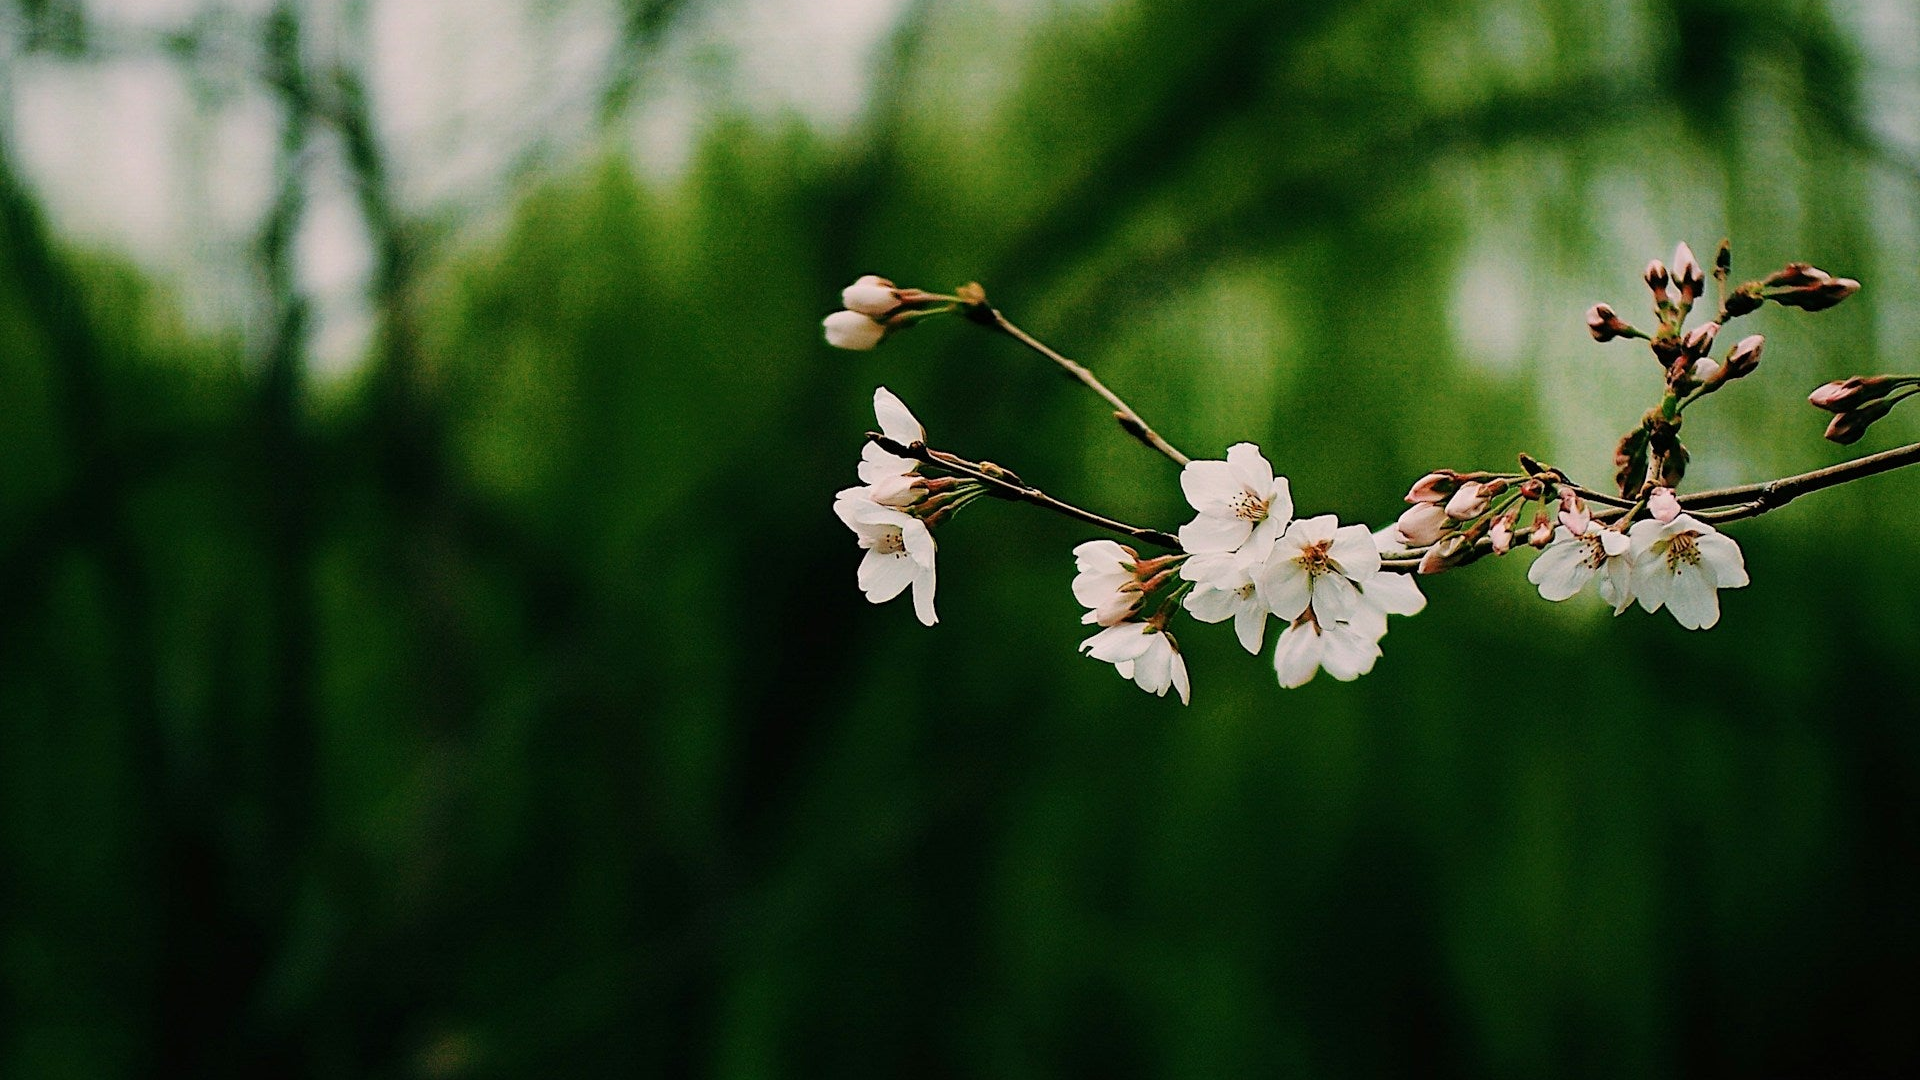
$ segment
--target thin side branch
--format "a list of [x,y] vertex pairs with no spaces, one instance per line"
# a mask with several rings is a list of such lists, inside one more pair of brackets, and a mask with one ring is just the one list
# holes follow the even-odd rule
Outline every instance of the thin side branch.
[[956,455],[927,447],[924,443],[902,444],[879,433],[868,432],[866,438],[890,454],[913,459],[981,483],[995,497],[1032,504],[1077,521],[1173,551],[1182,551],[1178,538],[1164,531],[1131,525],[1062,501],[1026,483],[1013,473],[990,463],[974,462]]
[[1115,419],[1126,432],[1179,465],[1185,466],[1191,459],[1154,430],[1128,403],[1105,385],[1085,366],[1061,354],[1015,325],[997,310],[983,304],[971,306],[967,311],[968,317],[974,321],[1003,333],[1033,351],[1050,360],[1101,397],[1115,410]]

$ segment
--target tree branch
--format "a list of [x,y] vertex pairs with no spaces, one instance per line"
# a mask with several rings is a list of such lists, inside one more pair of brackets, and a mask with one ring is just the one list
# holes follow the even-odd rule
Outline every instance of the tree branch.
[[1179,465],[1185,466],[1191,459],[1151,428],[1136,410],[1104,384],[1085,366],[1059,353],[1011,322],[1001,312],[983,303],[970,305],[966,310],[969,319],[1002,333],[1058,365],[1071,376],[1103,398],[1115,411],[1115,419],[1126,432]]
[[1077,521],[1177,552],[1183,550],[1176,536],[1163,531],[1131,525],[1065,502],[1027,484],[1015,474],[991,463],[974,462],[950,453],[929,448],[923,443],[903,444],[876,432],[867,432],[867,439],[889,453],[919,461],[980,483],[995,497],[1032,504]]

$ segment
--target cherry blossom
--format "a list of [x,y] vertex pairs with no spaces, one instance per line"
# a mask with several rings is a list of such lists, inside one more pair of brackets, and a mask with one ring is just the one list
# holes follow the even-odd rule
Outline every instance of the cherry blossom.
[[899,295],[892,282],[876,275],[864,275],[842,291],[842,303],[846,309],[876,319],[887,316],[901,305]]
[[1225,460],[1197,460],[1186,463],[1181,476],[1182,489],[1198,516],[1179,529],[1179,539],[1185,551],[1196,555],[1244,550],[1255,560],[1263,559],[1292,519],[1293,505],[1287,478],[1275,477],[1270,463],[1253,443],[1238,443],[1229,449]]
[[1104,629],[1081,643],[1080,650],[1096,659],[1113,664],[1121,676],[1131,680],[1142,689],[1157,696],[1164,696],[1169,689],[1176,689],[1183,704],[1190,704],[1190,685],[1187,670],[1176,640],[1156,621],[1128,621]]
[[916,616],[923,625],[932,626],[938,621],[934,610],[936,545],[925,523],[899,509],[873,501],[865,488],[850,488],[839,493],[833,506],[837,515],[855,533],[860,547],[866,552],[856,574],[858,583],[870,603],[886,603],[911,586]]
[[1666,523],[1651,518],[1635,523],[1630,530],[1633,589],[1642,608],[1653,613],[1664,605],[1685,629],[1707,629],[1719,620],[1718,589],[1743,587],[1750,582],[1738,544],[1708,524],[1684,513]]
[[1110,539],[1085,542],[1073,549],[1078,573],[1071,584],[1076,601],[1090,609],[1082,618],[1083,623],[1111,627],[1130,619],[1137,611],[1144,597],[1135,568],[1139,560],[1137,552]]
[[1555,529],[1553,538],[1529,568],[1528,580],[1537,586],[1542,597],[1550,601],[1562,601],[1580,592],[1597,574],[1600,578],[1599,591],[1602,599],[1614,607],[1617,614],[1632,601],[1631,564],[1627,557],[1630,545],[1627,535],[1612,529],[1590,527],[1577,535],[1562,524]]
[[1257,567],[1242,553],[1214,553],[1191,557],[1181,568],[1181,576],[1196,585],[1183,601],[1184,608],[1200,622],[1219,623],[1230,618],[1234,620],[1236,635],[1247,652],[1257,654],[1263,646],[1269,607],[1259,595],[1252,573]]
[[1351,617],[1360,604],[1360,591],[1355,585],[1368,581],[1380,571],[1380,553],[1371,532],[1363,525],[1339,526],[1337,516],[1328,514],[1293,522],[1255,576],[1259,592],[1276,616],[1291,623],[1311,607],[1322,622],[1338,622]]
[[[875,501],[890,506],[905,506],[919,500],[923,492],[917,472],[919,461],[890,453],[870,441],[863,449],[857,476],[870,488],[869,496]],[[925,440],[925,429],[900,399],[885,387],[878,387],[874,394],[875,415],[882,434],[905,447]]]

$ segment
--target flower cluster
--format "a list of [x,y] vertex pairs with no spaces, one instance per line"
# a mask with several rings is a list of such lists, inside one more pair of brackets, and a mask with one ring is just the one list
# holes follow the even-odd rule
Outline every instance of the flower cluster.
[[[1085,368],[1042,344],[987,306],[983,289],[969,283],[952,296],[902,288],[871,274],[843,290],[844,308],[824,320],[828,341],[842,348],[867,349],[923,317],[949,313],[1004,334],[1054,363],[1108,402],[1122,430],[1182,467],[1179,484],[1195,515],[1175,535],[1114,520],[1049,496],[1000,466],[927,447],[924,428],[900,400],[882,387],[873,396],[876,421],[857,471],[862,485],[838,492],[834,508],[864,551],[856,579],[870,601],[885,602],[911,589],[919,621],[934,624],[935,527],[981,495],[1033,504],[1168,552],[1150,557],[1116,540],[1090,540],[1075,547],[1072,592],[1094,632],[1079,649],[1155,696],[1192,697],[1187,662],[1171,625],[1183,613],[1204,624],[1232,623],[1240,646],[1255,656],[1268,646],[1268,619],[1282,622],[1270,658],[1280,686],[1299,687],[1324,671],[1337,680],[1352,680],[1375,667],[1391,615],[1416,615],[1427,603],[1414,577],[1529,548],[1538,550],[1526,576],[1545,600],[1564,601],[1592,587],[1617,615],[1636,603],[1649,614],[1665,609],[1685,629],[1708,629],[1720,619],[1719,591],[1749,584],[1742,551],[1716,524],[1762,513],[1807,490],[1920,459],[1920,444],[1854,464],[1753,486],[1683,497],[1679,493],[1691,455],[1679,438],[1688,406],[1758,371],[1766,340],[1752,333],[1717,351],[1725,325],[1770,303],[1810,311],[1828,309],[1857,291],[1860,283],[1800,263],[1730,288],[1730,248],[1721,242],[1710,275],[1682,242],[1669,265],[1654,259],[1643,271],[1655,322],[1642,331],[1604,303],[1587,310],[1586,325],[1595,341],[1643,340],[1657,362],[1665,394],[1618,442],[1614,457],[1617,496],[1579,486],[1565,473],[1523,454],[1516,473],[1430,471],[1406,492],[1407,511],[1379,533],[1327,514],[1296,518],[1292,487],[1254,443],[1237,443],[1219,460],[1191,460]],[[1850,444],[1899,401],[1920,392],[1920,375],[1876,375],[1830,382],[1809,395],[1810,404],[1835,414],[1826,437]],[[1718,304],[1710,322],[1687,325],[1705,298],[1711,276]]]
[[1826,439],[1845,445],[1858,442],[1873,423],[1887,415],[1897,403],[1920,392],[1920,376],[1904,375],[1852,376],[1851,378],[1827,383],[1815,389],[1808,397],[1809,404],[1834,414],[1825,432]]
[[[911,588],[916,617],[925,625],[935,625],[936,546],[931,530],[982,492],[979,486],[944,477],[929,478],[919,475],[919,460],[893,454],[872,441],[865,446],[857,473],[863,485],[838,491],[833,507],[837,515],[852,530],[865,554],[856,574],[859,586],[871,603],[884,603]],[[898,397],[882,386],[874,394],[875,418],[885,438],[902,447],[924,445],[925,429]]]

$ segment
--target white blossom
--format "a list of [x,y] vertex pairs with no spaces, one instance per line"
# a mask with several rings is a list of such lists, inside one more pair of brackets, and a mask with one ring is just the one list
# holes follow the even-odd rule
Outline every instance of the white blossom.
[[851,311],[874,318],[884,317],[900,306],[900,300],[892,282],[876,275],[864,275],[842,291],[843,306]]
[[888,332],[886,327],[869,316],[850,310],[838,310],[823,318],[823,326],[827,343],[838,348],[859,351],[872,350],[882,341]]
[[[1310,614],[1303,614],[1279,636],[1274,655],[1274,667],[1280,686],[1290,689],[1305,685],[1322,669],[1337,680],[1351,681],[1370,671],[1382,654],[1371,618],[1363,618],[1358,623],[1340,622],[1321,623]],[[1379,619],[1380,634],[1384,634],[1384,617]]]
[[1642,608],[1653,613],[1664,605],[1682,626],[1689,629],[1709,629],[1720,617],[1717,589],[1743,587],[1750,582],[1738,544],[1708,524],[1683,513],[1668,523],[1649,518],[1635,523],[1630,530],[1633,587]]
[[1176,690],[1183,704],[1190,703],[1190,684],[1184,660],[1173,636],[1152,622],[1129,621],[1104,629],[1081,643],[1080,650],[1096,659],[1112,663],[1121,676],[1133,680],[1141,689],[1163,697],[1170,688]]
[[[861,481],[869,487],[869,498],[884,505],[900,507],[915,503],[924,493],[919,484],[919,461],[891,453],[870,441],[863,449],[858,474]],[[882,434],[905,447],[925,440],[925,429],[900,399],[885,387],[878,387],[874,394],[875,415]]]
[[1528,577],[1544,599],[1557,602],[1575,595],[1597,574],[1600,579],[1598,588],[1602,599],[1614,607],[1617,613],[1625,609],[1632,601],[1631,565],[1628,557],[1629,541],[1626,535],[1614,529],[1589,527],[1579,536],[1563,525],[1556,527],[1553,538],[1529,568]]
[[1090,609],[1082,618],[1083,623],[1111,627],[1130,619],[1137,610],[1144,596],[1135,569],[1138,553],[1109,539],[1085,542],[1073,549],[1078,571],[1071,586],[1076,600]]
[[1270,463],[1253,443],[1239,443],[1229,449],[1225,460],[1198,460],[1188,462],[1181,475],[1182,489],[1198,516],[1178,530],[1182,547],[1192,555],[1246,550],[1254,560],[1262,560],[1289,523],[1294,508],[1287,479],[1275,477]]
[[1292,522],[1256,575],[1258,590],[1275,615],[1291,623],[1311,607],[1319,621],[1330,624],[1352,618],[1360,606],[1360,590],[1355,587],[1379,573],[1380,553],[1372,534],[1364,525],[1339,526],[1337,516],[1329,514]]
[[835,512],[856,535],[860,547],[866,551],[857,573],[857,582],[869,601],[878,604],[892,599],[911,586],[916,616],[922,624],[932,626],[938,621],[934,610],[936,545],[925,523],[898,509],[875,502],[864,487],[840,491],[834,505]]
[[1271,610],[1259,594],[1251,571],[1257,567],[1242,553],[1211,553],[1191,557],[1181,567],[1181,576],[1196,585],[1183,601],[1184,608],[1202,623],[1218,623],[1232,618],[1239,641],[1249,653],[1257,654],[1263,645],[1266,625]]

